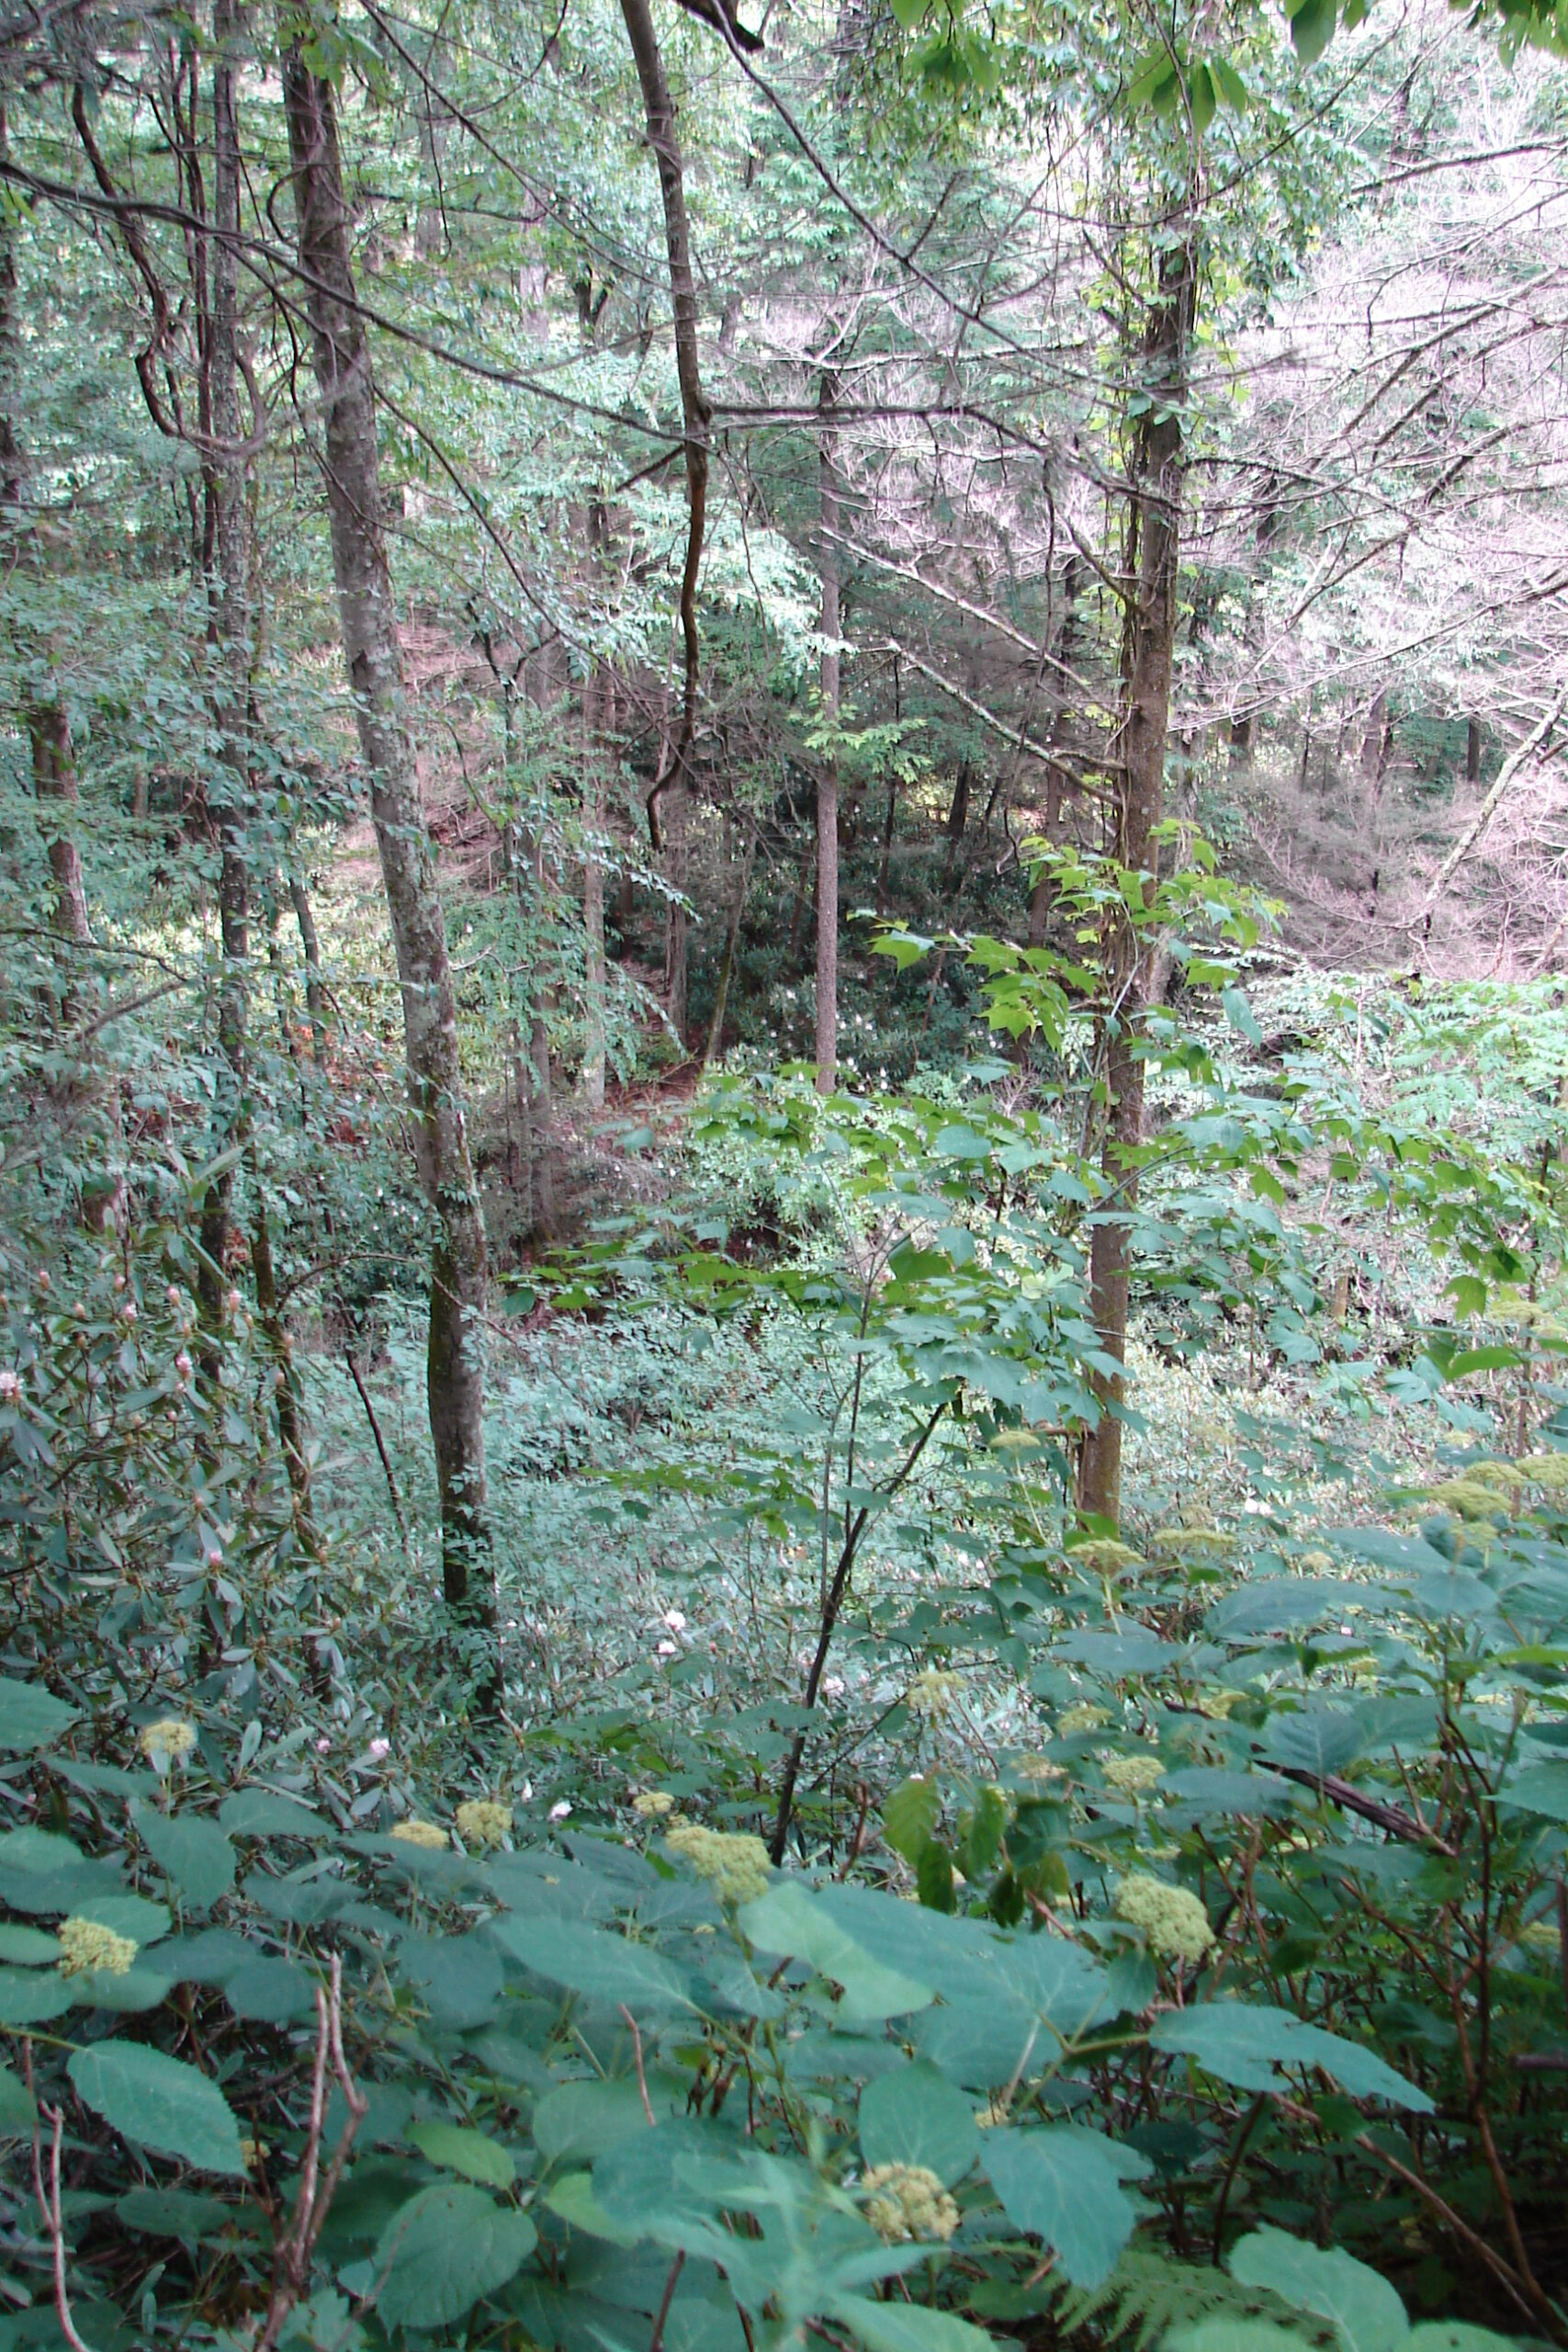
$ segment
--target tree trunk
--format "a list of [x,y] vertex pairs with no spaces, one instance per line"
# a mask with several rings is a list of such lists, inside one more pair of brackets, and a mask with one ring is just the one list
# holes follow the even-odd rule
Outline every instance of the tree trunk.
[[311,1030],[313,1056],[319,1065],[323,1060],[326,1038],[326,1000],[321,973],[320,943],[306,883],[300,876],[290,876],[290,898],[300,938],[305,962],[307,1008]]
[[1472,717],[1468,722],[1467,734],[1466,782],[1472,786],[1480,781],[1483,740],[1481,722]]
[[487,1517],[483,1423],[487,1272],[484,1226],[467,1137],[454,986],[434,862],[423,821],[384,537],[369,353],[355,304],[333,86],[313,74],[297,44],[284,53],[284,83],[299,251],[321,405],[326,478],[340,619],[394,942],[403,1007],[407,1068],[420,1176],[434,1224],[426,1395],[441,1501],[444,1595],[456,1614],[473,1625],[493,1624],[494,1597]]
[[[29,742],[34,786],[52,880],[51,926],[62,942],[79,945],[91,938],[79,855],[71,831],[80,799],[68,715],[57,691],[45,691],[36,682],[26,700],[23,718]],[[20,531],[27,466],[22,436],[13,412],[17,394],[17,300],[13,214],[0,216],[0,514],[7,526]],[[0,159],[8,153],[4,108],[0,106]],[[67,974],[61,1008],[70,1019],[73,990]]]
[[[1125,673],[1120,739],[1123,768],[1115,812],[1114,856],[1135,873],[1147,872],[1153,829],[1160,816],[1175,631],[1183,461],[1180,423],[1195,289],[1192,253],[1185,244],[1165,254],[1145,341],[1145,383],[1154,397],[1137,433],[1129,528]],[[1137,1053],[1141,1025],[1138,981],[1144,949],[1138,929],[1125,922],[1116,934],[1107,975],[1106,1066],[1109,1112],[1101,1159],[1109,1200],[1090,1240],[1090,1306],[1101,1348],[1121,1367],[1125,1358],[1130,1279],[1130,1221],[1124,1214],[1136,1201],[1137,1174],[1132,1156],[1141,1140],[1145,1067]],[[1116,1524],[1120,1517],[1124,1375],[1118,1371],[1091,1376],[1100,1418],[1084,1435],[1079,1462],[1078,1499],[1081,1510]]]
[[725,1019],[738,940],[745,909],[757,839],[757,827],[754,822],[750,826],[718,976],[714,1006],[703,1056],[703,1069],[720,1053]]
[[[1070,708],[1067,671],[1076,655],[1079,560],[1076,554],[1067,559],[1063,576],[1063,608],[1052,665],[1055,673],[1053,686],[1054,707],[1046,775],[1045,839],[1055,845],[1062,836],[1064,786],[1070,781],[1065,761]],[[1051,901],[1052,878],[1048,871],[1042,871],[1032,885],[1029,906],[1028,945],[1039,948],[1044,942]]]
[[[217,0],[213,20],[214,225],[211,308],[206,348],[207,400],[213,446],[206,469],[206,488],[217,574],[208,579],[209,636],[214,663],[214,710],[220,772],[208,791],[220,842],[219,907],[222,967],[218,1015],[219,1044],[228,1078],[213,1139],[216,1156],[245,1138],[249,931],[249,768],[247,717],[250,678],[247,514],[239,415],[237,319],[241,170],[235,103],[240,22],[231,0]],[[208,1338],[202,1355],[208,1378],[217,1378],[217,1335],[222,1322],[234,1169],[231,1162],[207,1189],[201,1216],[202,1258],[196,1286]]]
[[584,967],[584,1051],[582,1073],[584,1092],[590,1112],[603,1112],[605,1099],[606,1068],[606,987],[604,870],[601,842],[605,822],[604,779],[592,722],[594,690],[592,679],[584,684],[584,812],[585,834],[583,875]]
[[[831,1094],[836,1081],[838,1023],[839,869],[839,777],[836,759],[830,753],[817,784],[817,834],[816,1085],[820,1095]],[[820,630],[823,641],[820,668],[820,689],[824,720],[836,729],[840,709],[840,661],[838,643],[840,625],[838,533],[840,512],[836,464],[836,434],[831,421],[839,386],[836,372],[824,367],[820,378],[818,442]]]

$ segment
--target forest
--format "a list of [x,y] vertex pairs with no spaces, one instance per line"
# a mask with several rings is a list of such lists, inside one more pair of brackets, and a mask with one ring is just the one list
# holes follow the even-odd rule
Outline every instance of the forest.
[[0,0],[0,2352],[1502,2352],[1568,2346],[1568,5],[1565,0]]

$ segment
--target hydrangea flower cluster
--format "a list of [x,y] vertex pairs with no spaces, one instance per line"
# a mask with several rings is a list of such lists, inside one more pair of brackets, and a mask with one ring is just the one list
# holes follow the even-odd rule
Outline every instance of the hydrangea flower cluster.
[[885,2243],[952,2239],[960,2220],[958,2207],[936,2174],[925,2166],[889,2163],[871,2167],[863,2177],[863,2188],[872,2192],[864,2206],[865,2217]]
[[767,1852],[761,1839],[751,1834],[718,1832],[691,1822],[679,1822],[668,1829],[667,1844],[690,1863],[699,1877],[706,1881],[722,1902],[739,1905],[760,1897],[767,1890],[769,1867]]
[[1122,1880],[1113,1905],[1118,1917],[1142,1930],[1152,1951],[1163,1957],[1180,1961],[1199,1966],[1216,1942],[1203,1905],[1198,1897],[1187,1890],[1147,1874],[1134,1872]]
[[648,1790],[638,1793],[633,1800],[633,1809],[640,1817],[653,1819],[662,1818],[674,1814],[677,1801],[671,1792],[661,1790]]
[[1159,1758],[1152,1755],[1134,1753],[1106,1757],[1102,1765],[1104,1778],[1109,1786],[1122,1793],[1135,1796],[1151,1791],[1164,1775],[1165,1768]]
[[1111,1721],[1110,1711],[1090,1702],[1080,1702],[1067,1708],[1058,1719],[1057,1728],[1064,1736],[1100,1729]]
[[118,1976],[128,1973],[140,1950],[136,1941],[87,1918],[73,1915],[66,1918],[56,1932],[61,1948],[59,1972],[63,1977],[96,1971]]
[[953,1673],[929,1668],[914,1678],[906,1695],[906,1702],[912,1712],[925,1716],[934,1723],[944,1717],[959,1687],[959,1677]]
[[512,1827],[512,1815],[509,1806],[491,1800],[476,1799],[466,1801],[458,1805],[456,1815],[457,1828],[467,1845],[488,1849],[498,1847]]
[[196,1731],[192,1724],[178,1719],[164,1718],[147,1724],[139,1735],[139,1745],[143,1755],[157,1769],[162,1770],[171,1763],[184,1758],[195,1746]]
[[423,1850],[433,1851],[445,1849],[449,1842],[447,1833],[434,1823],[417,1817],[410,1817],[395,1824],[389,1833],[392,1838]]

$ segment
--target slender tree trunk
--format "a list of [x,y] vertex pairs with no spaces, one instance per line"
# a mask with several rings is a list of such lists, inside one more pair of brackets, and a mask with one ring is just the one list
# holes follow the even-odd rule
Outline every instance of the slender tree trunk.
[[[819,1094],[831,1094],[836,1081],[838,1030],[839,865],[839,777],[836,759],[830,753],[817,781],[817,836],[816,1083]],[[840,609],[838,540],[840,509],[836,461],[837,435],[832,422],[838,390],[837,372],[824,367],[820,376],[818,443],[820,631],[823,641],[820,668],[820,689],[824,721],[836,728],[840,710]]]
[[744,914],[757,840],[758,828],[753,821],[749,830],[719,971],[713,1011],[701,1064],[704,1070],[721,1051],[724,1024],[739,935]]
[[[1182,245],[1165,254],[1145,341],[1145,385],[1154,397],[1135,444],[1129,532],[1124,701],[1119,735],[1122,764],[1113,854],[1135,874],[1148,869],[1152,831],[1160,816],[1176,621],[1183,457],[1180,425],[1196,285],[1190,246]],[[1090,1305],[1101,1348],[1120,1367],[1125,1359],[1130,1280],[1130,1220],[1138,1183],[1134,1155],[1143,1134],[1144,1065],[1139,1053],[1143,944],[1136,928],[1124,922],[1116,933],[1110,959],[1106,1058],[1109,1113],[1101,1161],[1109,1196],[1091,1239]],[[1079,1463],[1079,1508],[1114,1523],[1120,1516],[1124,1375],[1119,1371],[1091,1376],[1100,1418],[1084,1436]]]
[[600,843],[605,822],[604,784],[599,752],[588,717],[594,691],[591,683],[584,687],[585,710],[584,744],[585,774],[584,817],[588,839],[584,847],[583,888],[584,951],[584,1031],[583,1087],[589,1110],[599,1113],[604,1107],[606,1075],[606,987],[604,866]]
[[[222,963],[218,1020],[219,1045],[228,1076],[214,1142],[218,1151],[246,1140],[249,923],[249,742],[250,635],[247,511],[239,416],[237,318],[240,161],[235,98],[241,20],[231,0],[216,0],[213,21],[214,229],[211,260],[211,309],[206,341],[206,401],[214,447],[206,470],[216,575],[208,581],[220,773],[208,791],[220,842],[219,909]],[[207,1189],[201,1216],[202,1259],[196,1285],[208,1337],[203,1363],[210,1379],[218,1373],[217,1334],[222,1321],[234,1173],[232,1161]]]
[[473,1624],[493,1625],[494,1598],[487,1514],[483,1423],[487,1268],[483,1217],[469,1156],[458,1050],[456,998],[434,862],[423,821],[383,529],[370,356],[356,310],[333,93],[294,44],[284,54],[284,82],[299,240],[322,411],[325,469],[341,625],[396,952],[403,1006],[407,1066],[420,1176],[434,1223],[426,1395],[441,1504],[444,1594],[456,1613]]
[[[1053,687],[1054,707],[1046,774],[1045,839],[1055,845],[1062,837],[1064,785],[1067,782],[1066,750],[1071,704],[1067,689],[1067,668],[1076,656],[1079,560],[1075,554],[1067,559],[1063,576],[1063,608],[1053,660]],[[1032,885],[1029,904],[1028,944],[1032,948],[1043,945],[1051,904],[1052,879],[1048,871],[1042,871]]]
[[[91,938],[80,858],[72,831],[79,803],[79,788],[68,715],[53,682],[51,647],[49,687],[35,679],[22,714],[29,742],[34,786],[52,880],[51,926],[62,942],[79,945]],[[8,210],[0,219],[0,520],[18,534],[23,519],[26,455],[13,408],[17,397],[17,300],[14,215]],[[73,992],[67,972],[61,1008],[70,1019]],[[0,159],[8,153],[4,108],[0,107]]]
[[320,943],[307,886],[302,876],[290,876],[289,891],[305,961],[307,1007],[311,1032],[313,1056],[319,1065],[324,1057],[326,1039],[326,997],[323,984]]
[[1474,786],[1480,780],[1483,741],[1481,722],[1472,717],[1468,722],[1467,733],[1466,778],[1468,785]]

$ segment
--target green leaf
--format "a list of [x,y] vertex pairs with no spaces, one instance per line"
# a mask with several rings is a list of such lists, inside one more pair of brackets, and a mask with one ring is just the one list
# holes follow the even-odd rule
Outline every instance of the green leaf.
[[1438,2321],[1422,2323],[1414,2327],[1404,2341],[1404,2352],[1516,2352],[1516,2339],[1504,2338],[1488,2330],[1461,2322]]
[[1337,20],[1336,0],[1303,0],[1303,4],[1291,17],[1292,40],[1301,64],[1310,66],[1325,51],[1334,35]]
[[511,1913],[496,1917],[490,1929],[503,1949],[533,1973],[591,2000],[646,2013],[694,2008],[683,1976],[671,1962],[652,1950],[571,1920]]
[[479,2184],[503,2191],[511,2189],[515,2180],[515,2164],[509,2151],[482,2132],[438,2120],[414,2122],[404,2136],[431,2162]]
[[983,2330],[948,2312],[900,2301],[876,2301],[858,2296],[840,2295],[830,2304],[831,2314],[848,2327],[871,2352],[993,2352],[993,2339]]
[[79,1711],[68,1706],[39,1683],[25,1683],[10,1678],[0,1678],[0,1749],[16,1752],[35,1750],[54,1741],[79,1719]]
[[1178,2326],[1163,2338],[1162,2352],[1303,2352],[1303,2335],[1273,2322],[1248,2317],[1245,2319],[1212,2318]]
[[559,2085],[536,2102],[533,2120],[533,2137],[540,2155],[547,2163],[588,2164],[631,2134],[649,2129],[636,2081],[626,2077],[603,2081],[574,2081]]
[[331,1837],[333,1824],[303,1804],[263,1788],[245,1788],[228,1796],[219,1811],[220,1827],[231,1836],[262,1838],[288,1836],[314,1839]]
[[916,1868],[917,1892],[921,1907],[944,1914],[953,1914],[956,1905],[955,1884],[953,1859],[945,1844],[933,1838],[921,1849]]
[[1450,1360],[1446,1368],[1447,1377],[1452,1381],[1471,1373],[1513,1367],[1525,1362],[1524,1352],[1517,1348],[1504,1343],[1495,1343],[1457,1352]]
[[376,2256],[377,2272],[384,2278],[376,2307],[388,2332],[400,2326],[424,2330],[449,2325],[510,2280],[536,2245],[536,2229],[524,2214],[496,2204],[478,2188],[464,2184],[440,2184],[420,2192],[400,2207],[383,2231]]
[[[1263,1033],[1242,989],[1235,986],[1225,988],[1222,992],[1222,1002],[1231,1026],[1255,1046],[1264,1043]],[[1308,0],[1308,6],[1315,5],[1315,0]]]
[[1498,1792],[1497,1802],[1532,1814],[1548,1820],[1568,1826],[1568,1760],[1550,1760],[1526,1768]]
[[[873,942],[873,951],[893,956],[897,958],[899,970],[917,959],[920,951],[916,943],[893,935],[886,935]],[[905,31],[912,31],[919,26],[926,14],[928,0],[892,0],[893,9],[897,23]]]
[[1206,64],[1201,63],[1193,68],[1188,82],[1188,101],[1194,133],[1200,138],[1210,125],[1216,110],[1216,97],[1215,85]]
[[24,1967],[48,1966],[57,1964],[62,1953],[58,1937],[35,1928],[8,1923],[0,1925],[0,1963]]
[[552,2185],[542,2200],[546,2207],[570,2226],[590,2235],[626,2248],[639,2243],[640,2232],[635,2227],[625,2226],[610,2220],[593,2196],[592,2172],[581,2170],[570,2173]]
[[84,2103],[125,2137],[158,2154],[180,2157],[198,2169],[242,2178],[244,2174],[237,2120],[222,2093],[194,2067],[137,2043],[108,2040],[77,2051],[69,2062],[68,2075]]
[[53,1971],[47,1973],[0,1967],[0,2030],[19,2030],[62,2015],[77,1996],[71,1984]]
[[1228,60],[1219,56],[1213,56],[1208,60],[1209,69],[1213,78],[1220,103],[1234,112],[1243,112],[1250,105],[1250,95],[1240,74]]
[[234,2015],[241,2019],[280,2026],[310,2017],[315,2009],[315,1984],[306,1969],[286,1956],[257,1954],[231,1972],[224,1981],[224,1992]]
[[1324,2250],[1267,2226],[1242,2238],[1233,2250],[1228,2263],[1233,2277],[1244,2286],[1269,2290],[1294,2307],[1333,2322],[1345,2352],[1391,2352],[1408,2336],[1408,2323],[1403,2301],[1393,2287],[1375,2270],[1339,2249]]
[[129,1938],[143,1950],[167,1936],[172,1919],[165,1905],[134,1894],[83,1894],[72,1906],[76,1915]]
[[1222,1998],[1160,2017],[1149,2035],[1152,2048],[1189,2055],[1219,2079],[1257,2093],[1287,2086],[1282,2066],[1317,2067],[1334,2076],[1352,2098],[1377,2098],[1412,2112],[1430,2112],[1432,2104],[1427,2096],[1361,2045],[1347,2041],[1280,2008]]
[[873,2022],[928,2007],[934,1997],[932,1988],[872,1959],[829,1915],[825,1907],[795,1883],[786,1881],[743,1908],[739,1915],[740,1927],[752,1945],[769,1953],[801,1959],[842,1987],[841,2016],[848,2021]]
[[936,2174],[948,2188],[969,2172],[979,2152],[980,2137],[971,2101],[929,2063],[918,2060],[875,2078],[862,2093],[859,2105],[859,2136],[867,2166],[893,2163],[922,2166]]
[[1110,2275],[1135,2224],[1136,2210],[1122,2189],[1121,2177],[1127,2154],[1099,2135],[1066,2125],[1042,2130],[994,2129],[986,2134],[982,2163],[1011,2222],[1055,2251],[1071,2283],[1089,2289],[1099,2285]]
[[163,1871],[191,1906],[208,1910],[231,1890],[235,1882],[236,1858],[229,1838],[216,1824],[195,1815],[167,1815],[150,1805],[139,1804],[131,1808],[137,1834]]
[[37,2119],[36,2104],[27,2089],[24,2082],[8,2067],[0,2064],[0,2138],[30,2132]]
[[905,1781],[886,1800],[882,1812],[883,1835],[886,1843],[913,1867],[933,1835],[941,1804],[940,1792],[934,1781],[917,1776]]
[[1488,1290],[1485,1282],[1474,1275],[1463,1274],[1456,1277],[1446,1285],[1444,1295],[1453,1296],[1456,1315],[1464,1317],[1483,1313],[1487,1305]]

